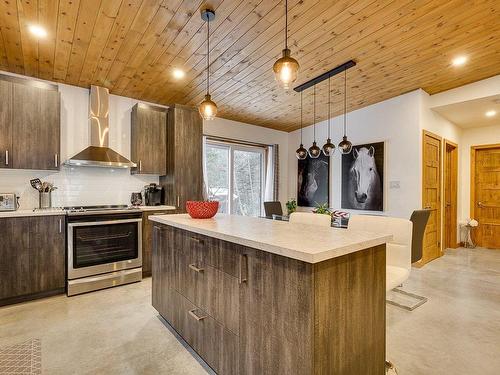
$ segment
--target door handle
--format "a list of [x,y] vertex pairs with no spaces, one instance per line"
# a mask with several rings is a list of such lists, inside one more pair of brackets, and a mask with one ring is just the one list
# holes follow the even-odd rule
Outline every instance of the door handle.
[[180,197],[178,194],[177,199],[177,208],[180,208]]
[[142,171],[142,160],[139,160],[139,171]]
[[59,219],[59,233],[62,233],[62,219]]
[[194,237],[190,237],[191,240],[198,243],[198,244],[203,245],[204,245],[204,241],[205,240]]
[[58,153],[54,154],[54,160],[55,166],[57,169],[58,165],[58,154],[56,154]]
[[188,312],[195,320],[200,321],[208,317],[207,315],[203,316],[199,316],[194,312],[198,309],[191,309],[193,310],[189,310]]
[[5,152],[5,165],[9,165],[9,152],[7,149]]
[[248,256],[245,254],[240,254],[239,263],[239,284],[241,284],[248,281]]
[[199,268],[195,266],[197,265],[193,264],[189,264],[189,268],[193,270],[198,273],[203,273],[204,269],[205,268]]

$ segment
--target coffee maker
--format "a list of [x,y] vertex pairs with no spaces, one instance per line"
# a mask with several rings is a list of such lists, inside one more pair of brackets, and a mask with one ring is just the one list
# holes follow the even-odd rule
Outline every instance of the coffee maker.
[[164,188],[155,183],[151,183],[151,184],[145,186],[144,189],[144,198],[145,202],[144,202],[146,206],[158,206],[163,204],[164,198]]

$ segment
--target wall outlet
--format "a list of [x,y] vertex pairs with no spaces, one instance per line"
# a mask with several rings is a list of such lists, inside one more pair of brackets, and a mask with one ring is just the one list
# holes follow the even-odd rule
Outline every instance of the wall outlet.
[[400,187],[400,181],[390,181],[389,185],[390,189],[399,189]]

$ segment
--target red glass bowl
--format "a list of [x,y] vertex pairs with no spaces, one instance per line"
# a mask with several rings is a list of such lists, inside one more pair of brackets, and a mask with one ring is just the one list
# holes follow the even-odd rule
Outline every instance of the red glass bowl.
[[201,219],[206,219],[211,218],[215,216],[218,210],[219,206],[219,201],[186,201],[186,209],[188,213],[192,218]]

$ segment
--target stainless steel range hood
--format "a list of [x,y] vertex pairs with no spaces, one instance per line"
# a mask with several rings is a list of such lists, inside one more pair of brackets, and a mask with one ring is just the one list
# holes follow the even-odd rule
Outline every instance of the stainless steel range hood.
[[89,117],[90,135],[90,146],[77,154],[65,162],[66,165],[75,166],[105,167],[116,168],[133,168],[137,165],[132,162],[109,147],[109,92],[107,88],[95,86],[91,86],[90,95]]

